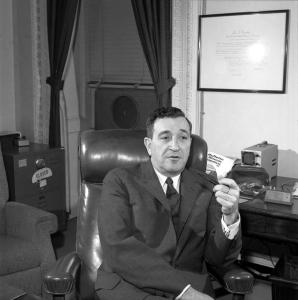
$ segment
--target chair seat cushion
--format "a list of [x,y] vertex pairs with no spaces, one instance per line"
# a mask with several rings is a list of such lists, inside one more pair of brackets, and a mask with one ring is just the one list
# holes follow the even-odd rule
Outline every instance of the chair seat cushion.
[[0,275],[3,275],[21,271],[37,267],[41,264],[41,260],[38,249],[34,244],[29,241],[27,241],[17,238],[9,236],[4,235],[0,235]]

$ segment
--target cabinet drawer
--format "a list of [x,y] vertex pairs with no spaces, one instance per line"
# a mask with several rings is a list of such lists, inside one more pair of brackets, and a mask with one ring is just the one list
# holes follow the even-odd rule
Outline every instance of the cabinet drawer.
[[63,148],[52,148],[44,144],[36,144],[32,143],[27,147],[8,147],[3,151],[3,155],[8,182],[9,188],[9,200],[21,202],[28,205],[52,212],[58,216],[59,229],[64,230],[67,218],[66,207],[66,202],[65,153]]
[[[14,185],[11,190],[11,195],[12,199],[22,197],[27,195],[36,194],[42,191],[46,192],[55,188],[59,188],[61,185],[65,185],[64,153],[63,151],[53,151],[55,152],[43,153],[34,153],[34,155],[29,155],[27,154],[15,156],[11,164],[12,170],[10,170],[11,176],[14,179],[10,181]],[[33,176],[38,170],[37,162],[42,162],[45,168],[48,168],[52,176],[42,179],[41,181],[33,181]]]
[[57,188],[57,189],[45,191],[42,191],[38,193],[24,196],[20,196],[15,199],[15,201],[19,202],[39,208],[48,211],[65,210],[66,208],[65,191],[61,188]]
[[253,213],[245,212],[242,211],[241,213],[242,231],[244,235],[266,237],[270,239],[270,240],[274,240],[293,241],[297,244],[298,238],[298,220],[274,217],[262,215],[258,215]]

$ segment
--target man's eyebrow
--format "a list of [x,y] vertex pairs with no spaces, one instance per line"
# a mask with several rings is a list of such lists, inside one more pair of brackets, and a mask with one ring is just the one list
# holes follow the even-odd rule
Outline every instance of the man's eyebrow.
[[[157,135],[160,136],[164,134],[171,134],[171,131],[169,130],[163,130],[165,131],[162,131]],[[190,135],[189,131],[185,129],[179,129],[180,132]]]
[[168,130],[163,130],[165,131],[161,131],[158,135],[159,136],[165,134],[167,134],[172,133]]
[[189,135],[190,135],[190,132],[189,131],[184,129],[180,129],[180,131]]

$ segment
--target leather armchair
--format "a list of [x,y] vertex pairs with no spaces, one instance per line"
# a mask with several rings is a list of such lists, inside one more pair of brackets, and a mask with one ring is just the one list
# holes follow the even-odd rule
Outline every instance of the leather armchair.
[[[57,228],[57,217],[53,214],[24,204],[19,202],[8,201],[9,196],[7,179],[0,146],[0,297],[2,299],[10,299],[7,295],[12,291],[22,290],[27,293],[38,295],[42,295],[42,279],[45,272],[56,260],[50,234],[56,232]],[[11,288],[1,288],[6,285]]]
[[[79,299],[94,299],[94,284],[97,274],[97,270],[101,263],[101,248],[97,225],[97,211],[98,199],[101,193],[103,179],[108,171],[116,167],[123,167],[145,161],[149,159],[148,155],[143,143],[144,136],[146,134],[144,130],[131,130],[113,129],[109,130],[86,131],[81,134],[80,141],[79,155],[81,178],[81,187],[78,211],[77,230],[76,251],[67,255],[58,261],[52,269],[47,274],[45,278],[45,283],[48,293],[58,296],[64,295],[68,295],[68,299],[77,295]],[[219,278],[221,282],[228,292],[242,296],[251,291],[253,283],[253,276],[249,273],[237,267],[232,266],[228,269],[224,270],[213,270],[214,278]],[[189,159],[187,164],[187,168],[194,168],[201,171],[206,171],[207,144],[200,136],[193,135],[191,150]]]

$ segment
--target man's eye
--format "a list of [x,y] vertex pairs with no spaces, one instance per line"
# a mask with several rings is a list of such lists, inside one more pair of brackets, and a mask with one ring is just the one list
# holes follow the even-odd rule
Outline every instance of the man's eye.
[[161,139],[164,140],[168,140],[170,138],[167,136],[162,136]]
[[188,136],[181,136],[180,138],[183,140],[188,140]]

